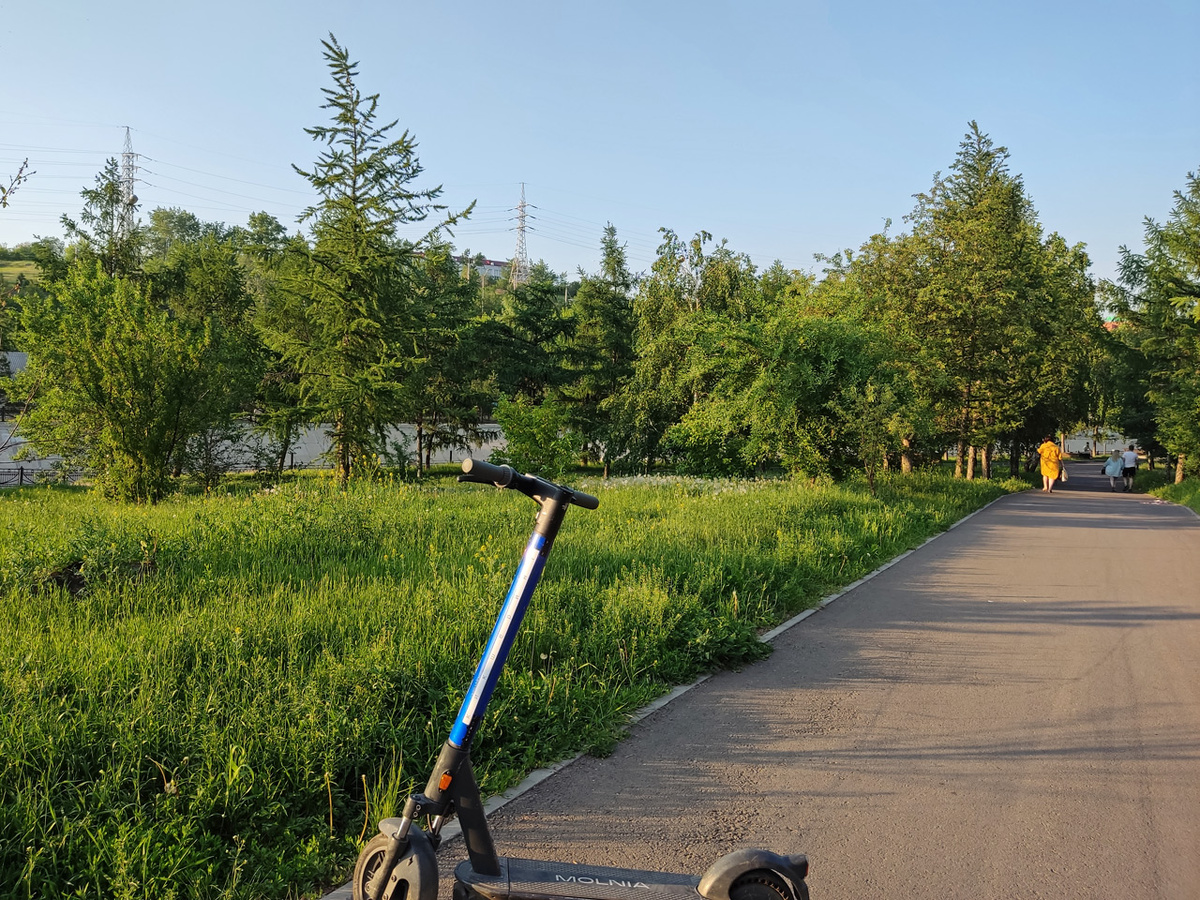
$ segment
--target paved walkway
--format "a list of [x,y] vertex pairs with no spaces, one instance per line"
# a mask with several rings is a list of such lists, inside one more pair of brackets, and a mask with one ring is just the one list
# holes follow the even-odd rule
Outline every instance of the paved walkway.
[[[1140,494],[1111,494],[1097,464],[1072,464],[1069,484],[1051,496],[1035,491],[1003,499],[776,638],[773,656],[741,672],[718,674],[637,725],[609,759],[582,758],[491,816],[501,854],[699,873],[728,850],[749,846],[810,854],[810,886],[816,900],[882,898],[1200,898],[1200,517]],[[457,840],[442,849],[447,864],[463,852]]]

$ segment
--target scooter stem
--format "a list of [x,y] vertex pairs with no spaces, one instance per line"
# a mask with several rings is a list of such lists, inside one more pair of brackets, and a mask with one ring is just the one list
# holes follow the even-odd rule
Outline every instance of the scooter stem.
[[550,541],[544,534],[534,533],[529,540],[509,590],[450,734],[449,741],[455,747],[464,749],[468,747],[475,731],[482,720],[532,595],[539,581],[546,562]]

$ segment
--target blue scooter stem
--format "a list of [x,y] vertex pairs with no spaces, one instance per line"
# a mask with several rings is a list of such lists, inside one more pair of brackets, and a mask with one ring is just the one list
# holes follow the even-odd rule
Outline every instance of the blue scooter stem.
[[475,730],[484,717],[489,702],[531,598],[541,577],[548,555],[550,542],[545,535],[534,533],[527,545],[496,622],[450,734],[449,741],[454,747],[461,749],[468,747]]

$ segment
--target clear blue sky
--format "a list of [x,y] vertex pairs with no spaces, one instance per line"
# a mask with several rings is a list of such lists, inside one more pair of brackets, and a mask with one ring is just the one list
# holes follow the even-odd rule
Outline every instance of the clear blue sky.
[[381,116],[416,134],[426,187],[441,183],[451,207],[478,200],[477,214],[457,231],[456,246],[499,259],[512,256],[516,239],[512,218],[523,181],[531,209],[528,254],[563,272],[597,269],[602,226],[614,223],[636,272],[650,267],[662,225],[686,237],[703,228],[764,266],[777,258],[793,269],[817,270],[813,255],[857,246],[891,218],[896,228],[938,170],[947,171],[970,119],[1008,150],[1046,229],[1088,246],[1096,276],[1112,276],[1121,243],[1140,248],[1145,216],[1164,219],[1188,172],[1200,170],[1200,2],[1192,0],[1017,2],[702,2],[514,3],[213,0],[203,3],[62,0],[50,3],[0,1],[0,173],[6,182],[26,156],[35,173],[0,214],[0,244],[60,234],[59,215],[79,213],[79,189],[90,185],[107,157],[119,157],[128,125],[139,160],[141,215],[158,206],[181,206],[207,221],[243,224],[253,211],[268,210],[291,230],[311,195],[289,164],[310,165],[318,149],[302,128],[327,121],[321,90],[331,84],[319,41],[332,32],[360,64],[359,88],[381,94]]

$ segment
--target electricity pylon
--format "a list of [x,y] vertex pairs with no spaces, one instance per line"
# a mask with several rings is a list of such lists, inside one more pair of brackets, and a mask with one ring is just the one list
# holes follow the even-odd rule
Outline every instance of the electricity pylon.
[[132,233],[134,224],[134,212],[138,199],[134,191],[137,168],[137,154],[133,152],[130,129],[126,126],[124,148],[122,153],[120,186],[121,192],[121,207],[118,227],[122,237],[127,237]]
[[521,183],[521,199],[517,209],[517,243],[511,270],[511,284],[515,287],[528,281],[530,276],[530,266],[526,246],[526,220],[528,216],[525,195],[525,184]]

